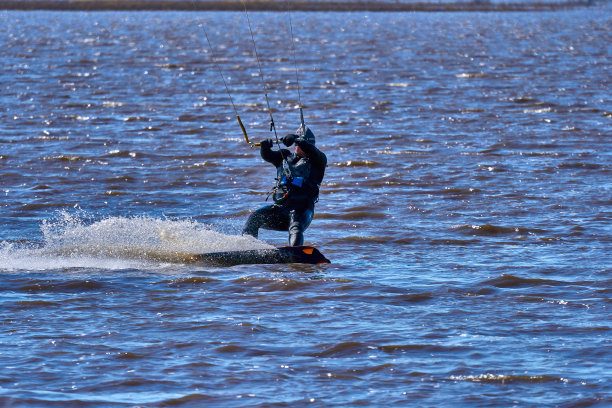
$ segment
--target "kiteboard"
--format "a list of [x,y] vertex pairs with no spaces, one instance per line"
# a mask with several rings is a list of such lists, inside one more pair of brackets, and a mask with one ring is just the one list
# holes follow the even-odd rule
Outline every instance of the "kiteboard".
[[209,266],[232,266],[246,264],[287,264],[291,263],[308,264],[323,264],[331,262],[317,249],[310,246],[287,246],[277,248],[219,252],[205,253],[191,256],[189,261],[198,264],[203,264]]

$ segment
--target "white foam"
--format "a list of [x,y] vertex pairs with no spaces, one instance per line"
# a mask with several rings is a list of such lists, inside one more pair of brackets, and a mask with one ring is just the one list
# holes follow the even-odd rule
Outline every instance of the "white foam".
[[175,220],[147,217],[110,217],[91,222],[75,214],[61,213],[58,220],[44,221],[41,226],[43,237],[43,245],[0,243],[0,270],[42,270],[62,268],[84,268],[119,269],[159,267],[160,263],[183,263],[188,261],[189,255],[223,251],[271,248],[268,244],[248,236],[230,235],[215,231],[211,226],[199,223],[192,220]]

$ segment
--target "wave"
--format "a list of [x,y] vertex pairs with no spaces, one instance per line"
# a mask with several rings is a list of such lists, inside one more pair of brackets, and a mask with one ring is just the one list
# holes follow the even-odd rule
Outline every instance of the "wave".
[[384,236],[356,236],[352,235],[354,236],[349,236],[341,238],[334,239],[330,241],[330,243],[337,244],[344,244],[355,243],[359,244],[363,243],[370,244],[385,244],[390,243],[395,241],[392,237]]
[[332,165],[340,167],[376,167],[380,164],[379,163],[369,160],[351,160],[344,162],[332,163]]
[[374,211],[350,211],[342,214],[336,213],[321,213],[317,214],[317,218],[322,219],[327,219],[352,220],[379,219],[385,219],[388,217],[386,214]]
[[568,382],[567,379],[559,377],[547,375],[537,375],[533,376],[508,374],[496,374],[486,373],[488,374],[472,375],[453,375],[448,378],[449,380],[458,381],[465,381],[489,383],[533,383],[556,382]]
[[312,355],[319,358],[333,358],[353,356],[359,354],[366,355],[377,350],[381,351],[387,354],[413,352],[446,352],[460,350],[468,350],[472,347],[454,346],[446,346],[434,344],[402,344],[380,345],[373,345],[360,342],[344,342],[336,344],[324,344],[320,346],[324,349]]
[[593,170],[597,170],[602,169],[602,165],[598,163],[582,162],[564,162],[566,163],[562,163],[557,166],[560,169],[576,169]]
[[63,155],[59,155],[51,157],[43,157],[43,160],[48,161],[73,162],[71,161],[88,161],[92,160],[86,157],[85,157],[74,155],[65,155],[61,154]]
[[491,236],[515,234],[519,234],[523,235],[528,234],[542,234],[547,232],[546,230],[533,228],[511,227],[499,226],[488,224],[481,225],[456,225],[451,227],[452,230],[471,235],[487,236]]
[[331,345],[324,345],[322,351],[313,354],[314,357],[321,358],[333,358],[351,356],[357,354],[365,354],[369,351],[368,346],[362,343],[358,342],[344,342],[339,344]]
[[286,291],[288,292],[303,291],[316,283],[308,280],[300,280],[284,278],[271,278],[251,276],[241,277],[231,282],[236,285],[235,291],[239,292],[246,291],[252,291],[255,287],[259,293]]
[[74,292],[97,291],[103,289],[106,285],[103,283],[90,280],[85,280],[75,279],[77,280],[61,281],[36,280],[30,281],[26,284],[19,287],[20,292],[21,291],[33,293],[42,292]]
[[[0,390],[0,402],[4,402],[2,397],[6,397],[7,406],[22,406],[22,404],[37,406],[61,406],[62,402],[66,406],[91,406],[142,405],[146,404],[168,406],[178,405],[184,402],[191,402],[198,401],[202,403],[214,398],[205,394],[157,391],[153,393],[149,391],[113,392],[108,388],[101,392],[72,392],[37,390],[12,389],[10,395],[4,390]],[[145,381],[151,386],[160,386],[160,381]],[[123,382],[117,385],[124,385]],[[129,380],[124,383],[129,383]]]
[[424,293],[403,294],[397,295],[390,297],[388,303],[392,305],[403,305],[407,303],[418,303],[427,302],[434,299],[434,294],[429,292],[422,292]]
[[568,285],[573,283],[567,282],[547,279],[529,278],[522,278],[507,274],[504,274],[499,277],[483,282],[482,285],[489,285],[494,286],[500,288],[512,288],[540,286],[544,285],[547,286],[551,286]]
[[175,220],[146,217],[110,217],[98,220],[88,221],[82,216],[62,212],[56,220],[42,222],[41,229],[43,239],[41,243],[18,243],[0,242],[0,270],[41,270],[71,268],[123,269],[159,267],[159,263],[187,263],[193,254],[198,254],[223,251],[272,248],[272,246],[249,236],[229,235],[213,230],[212,226],[203,224],[190,220]]
[[206,277],[190,277],[188,278],[181,278],[170,280],[162,281],[161,284],[166,284],[171,287],[197,286],[203,284],[207,284],[215,281],[215,279]]

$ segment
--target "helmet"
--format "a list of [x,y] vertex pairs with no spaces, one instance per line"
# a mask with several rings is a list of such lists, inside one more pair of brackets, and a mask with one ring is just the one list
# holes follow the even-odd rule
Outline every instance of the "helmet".
[[299,137],[312,144],[316,144],[314,143],[316,142],[314,133],[311,131],[309,127],[302,125],[301,125],[296,132],[296,133]]

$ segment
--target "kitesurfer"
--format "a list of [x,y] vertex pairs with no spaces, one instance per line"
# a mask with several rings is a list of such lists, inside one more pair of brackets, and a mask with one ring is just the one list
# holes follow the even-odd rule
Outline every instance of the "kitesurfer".
[[320,185],[323,179],[327,161],[326,155],[315,146],[315,134],[307,127],[302,124],[295,134],[289,134],[281,139],[283,144],[288,147],[295,145],[294,154],[287,149],[272,150],[274,142],[272,138],[261,142],[260,153],[262,158],[276,167],[277,171],[277,182],[272,192],[274,204],[267,205],[255,211],[249,216],[243,231],[243,235],[251,235],[257,239],[259,228],[281,231],[289,231],[289,246],[296,246],[303,245],[304,239],[303,233],[311,223],[314,213],[314,207],[318,199]]

